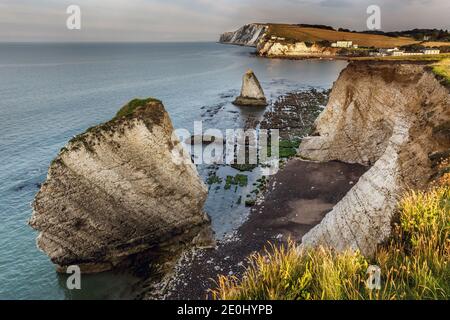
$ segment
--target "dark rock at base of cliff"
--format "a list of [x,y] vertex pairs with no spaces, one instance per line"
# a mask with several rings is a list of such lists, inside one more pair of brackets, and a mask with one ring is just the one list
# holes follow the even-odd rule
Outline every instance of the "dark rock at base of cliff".
[[239,106],[249,106],[264,107],[268,105],[267,101],[264,97],[264,99],[260,99],[243,97],[237,97],[233,102],[234,105]]
[[265,96],[264,92],[261,86],[259,81],[253,71],[250,68],[243,76],[241,92],[239,97],[237,97],[233,103],[238,106],[259,106],[263,107],[268,105]]

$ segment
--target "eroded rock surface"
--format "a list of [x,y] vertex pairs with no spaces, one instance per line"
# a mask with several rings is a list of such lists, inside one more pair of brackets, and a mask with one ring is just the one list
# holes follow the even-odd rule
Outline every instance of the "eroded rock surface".
[[267,29],[267,25],[254,23],[245,25],[237,30],[232,32],[227,32],[221,35],[219,41],[222,43],[239,45],[256,47],[263,36],[264,36]]
[[[181,145],[177,139],[172,137],[173,128],[170,119],[161,102],[153,99],[132,101],[120,110],[113,120],[90,129],[73,139],[64,147],[50,166],[47,179],[36,196],[30,225],[40,232],[36,243],[62,271],[67,265],[79,264],[84,272],[100,272],[137,260],[150,257],[150,260],[165,254],[169,256],[187,246],[196,245],[211,245],[212,239],[209,217],[202,211],[208,190],[199,177],[188,156],[181,152]],[[181,161],[173,161],[174,155],[180,157]]]
[[250,68],[244,75],[242,84],[241,93],[239,97],[237,97],[233,104],[241,106],[267,106],[267,101],[264,94],[263,90],[260,84],[253,71]]
[[336,48],[327,47],[317,44],[308,44],[305,42],[292,42],[282,41],[275,39],[269,39],[264,41],[260,41],[257,46],[257,51],[258,55],[276,58],[279,57],[312,57],[316,56],[320,57],[327,56],[335,56],[339,50]]
[[400,196],[409,188],[419,189],[425,186],[435,171],[431,157],[450,148],[450,137],[447,130],[450,118],[450,100],[448,90],[440,84],[424,65],[416,64],[369,63],[353,62],[343,71],[334,86],[327,107],[317,120],[315,135],[304,140],[300,147],[300,155],[305,158],[318,161],[338,160],[350,163],[356,163],[373,166],[361,178],[358,182],[324,219],[320,224],[303,237],[302,242],[306,245],[328,245],[339,250],[350,248],[357,249],[368,255],[373,253],[377,245],[390,235],[392,219]]
[[335,56],[339,50],[339,48],[332,48],[328,46],[324,46],[317,43],[311,43],[303,41],[294,42],[288,39],[278,37],[271,34],[270,29],[271,28],[270,24],[261,24],[255,23],[246,25],[233,32],[226,32],[220,36],[220,43],[247,46],[255,47],[257,55],[274,58],[295,58],[314,57]]

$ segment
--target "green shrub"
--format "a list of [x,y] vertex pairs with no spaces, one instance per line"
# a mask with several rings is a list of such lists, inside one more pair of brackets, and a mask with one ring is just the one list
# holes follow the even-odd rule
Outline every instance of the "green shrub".
[[444,82],[448,85],[450,85],[450,59],[444,59],[439,62],[433,65],[433,69],[432,69],[435,74],[442,78]]
[[159,100],[152,98],[149,98],[145,99],[134,99],[129,102],[118,111],[115,117],[115,119],[127,116],[133,114],[134,111],[139,107],[141,107],[147,105],[147,104],[152,102],[161,104],[162,102]]
[[235,176],[228,176],[227,175],[224,189],[227,190],[229,190],[230,189],[232,185],[243,187],[247,186],[248,184],[248,175],[238,174]]

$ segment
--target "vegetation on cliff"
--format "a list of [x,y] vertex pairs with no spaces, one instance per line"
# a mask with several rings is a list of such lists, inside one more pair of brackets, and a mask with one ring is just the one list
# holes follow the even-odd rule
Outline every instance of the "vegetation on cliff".
[[145,106],[150,103],[162,104],[163,103],[159,100],[152,98],[148,98],[144,99],[134,99],[129,102],[118,111],[114,119],[113,120],[123,117],[129,116],[132,115],[137,108]]
[[443,79],[446,85],[450,85],[450,58],[446,58],[448,59],[443,59],[433,65],[433,69],[432,69],[434,73]]
[[[394,225],[392,237],[384,244],[380,245],[374,257],[369,259],[356,252],[349,251],[337,253],[330,249],[323,247],[299,250],[291,241],[288,246],[275,247],[273,244],[264,254],[258,253],[249,258],[250,264],[241,280],[232,276],[219,276],[217,287],[212,293],[215,299],[282,299],[292,300],[315,299],[387,299],[450,299],[450,186],[447,174],[438,185],[425,192],[410,192],[400,201],[398,219]],[[367,271],[370,265],[378,265],[381,269],[381,290],[371,290],[366,287]]]
[[289,42],[311,42],[330,41],[332,42],[342,40],[352,41],[364,47],[376,47],[380,48],[401,46],[413,44],[417,43],[417,41],[408,37],[391,37],[383,35],[376,35],[364,33],[346,32],[331,30],[323,28],[311,27],[305,27],[296,25],[282,24],[270,24],[267,33],[269,38],[273,36],[283,38]]

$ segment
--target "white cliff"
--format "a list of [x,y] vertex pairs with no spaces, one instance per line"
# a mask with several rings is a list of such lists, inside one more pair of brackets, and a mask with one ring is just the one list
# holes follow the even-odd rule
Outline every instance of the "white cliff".
[[272,34],[270,24],[248,24],[233,32],[226,32],[220,36],[220,41],[221,43],[256,47],[256,53],[260,56],[275,58],[280,58],[287,57],[291,58],[300,57],[315,57],[332,56],[336,55],[339,49],[322,46],[318,43],[294,42],[284,39]]
[[263,56],[276,58],[277,57],[312,57],[333,56],[339,51],[335,48],[330,48],[321,46],[317,44],[308,44],[304,42],[293,42],[293,43],[276,39],[269,39],[264,41],[260,41],[257,47],[257,51],[258,55]]
[[450,138],[445,129],[449,127],[450,115],[450,99],[448,90],[440,84],[432,73],[428,71],[424,65],[415,64],[374,63],[352,62],[341,74],[333,88],[328,105],[316,121],[316,133],[303,141],[300,147],[300,155],[311,160],[320,161],[337,160],[352,163],[358,163],[372,166],[340,202],[326,216],[321,223],[304,236],[302,241],[304,245],[327,245],[339,250],[350,248],[360,250],[363,254],[372,255],[378,245],[390,235],[392,221],[399,197],[410,188],[419,189],[425,186],[434,172],[431,155],[450,149]]
[[227,32],[221,35],[219,42],[228,44],[232,44],[246,46],[256,47],[261,39],[263,38],[267,29],[267,25],[254,23],[252,24],[245,25],[237,30],[232,32]]

